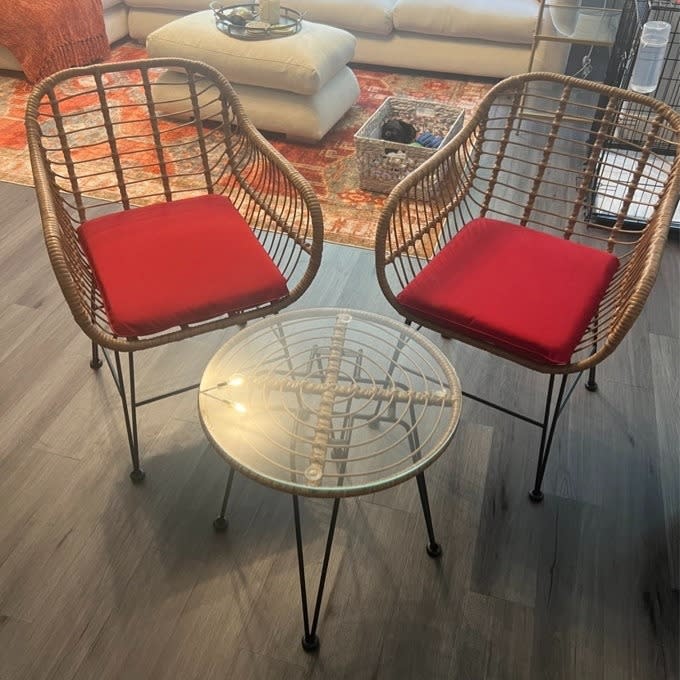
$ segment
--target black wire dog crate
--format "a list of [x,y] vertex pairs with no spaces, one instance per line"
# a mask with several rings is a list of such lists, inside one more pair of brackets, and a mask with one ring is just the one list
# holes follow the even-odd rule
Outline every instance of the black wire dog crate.
[[[611,85],[628,88],[636,59],[643,25],[649,21],[663,21],[669,23],[671,27],[665,59],[656,90],[649,94],[680,111],[680,3],[676,0],[624,0],[616,38],[612,47],[604,82]],[[617,143],[609,144],[603,152],[593,197],[592,211],[596,222],[605,225],[615,223],[620,202],[614,198],[616,187],[624,174],[632,172],[639,158],[637,150],[651,122],[633,104],[629,104],[618,113]],[[633,209],[626,220],[626,227],[634,229],[644,226],[648,209],[645,205],[643,188],[640,198],[640,208],[637,215]],[[653,150],[661,155],[674,156],[676,139],[670,136]],[[659,182],[664,183],[666,171],[670,168],[670,157],[667,167],[658,167]],[[675,213],[672,228],[680,230],[680,206]]]
[[671,27],[668,46],[658,85],[652,96],[680,111],[680,3],[675,0],[629,0],[624,4],[616,38],[611,53],[605,78],[606,83],[624,88],[628,87],[634,66],[643,25],[649,21],[663,21],[669,23]]

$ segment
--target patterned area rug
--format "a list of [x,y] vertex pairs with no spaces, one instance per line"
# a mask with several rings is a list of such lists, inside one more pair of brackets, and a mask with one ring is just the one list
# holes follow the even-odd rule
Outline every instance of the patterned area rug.
[[[375,223],[387,195],[360,190],[353,135],[388,96],[402,96],[447,103],[462,108],[468,113],[473,110],[492,85],[490,81],[483,82],[472,80],[415,75],[363,68],[353,68],[361,88],[360,98],[318,145],[290,144],[280,137],[269,136],[270,141],[311,183],[321,202],[324,216],[326,240],[339,243],[372,248]],[[22,79],[4,75],[0,77],[0,181],[32,185],[32,178],[23,121],[25,105],[31,86]],[[146,57],[145,49],[133,43],[124,43],[113,50],[112,60],[119,61]]]

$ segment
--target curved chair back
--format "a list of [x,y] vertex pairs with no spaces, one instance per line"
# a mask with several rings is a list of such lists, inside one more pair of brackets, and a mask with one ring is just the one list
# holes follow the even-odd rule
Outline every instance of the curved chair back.
[[[680,190],[680,115],[663,103],[646,96],[596,83],[550,73],[534,73],[507,78],[492,89],[459,135],[394,188],[385,205],[377,228],[376,261],[378,280],[387,299],[406,318],[543,372],[575,372],[599,362],[617,346],[640,312],[654,282]],[[594,322],[589,324],[567,365],[555,366],[527,359],[414,314],[398,301],[399,294],[473,219],[482,217],[502,220],[613,254],[620,263],[600,302]]]

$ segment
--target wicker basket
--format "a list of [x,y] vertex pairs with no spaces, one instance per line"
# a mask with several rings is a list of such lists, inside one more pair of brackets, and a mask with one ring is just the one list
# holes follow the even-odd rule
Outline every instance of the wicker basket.
[[410,98],[388,97],[368,120],[362,126],[354,136],[359,174],[359,184],[361,189],[374,192],[389,193],[397,183],[435,153],[437,149],[383,140],[379,137],[383,123],[393,118],[401,119],[412,124],[419,134],[428,131],[443,138],[441,146],[451,140],[463,127],[464,115],[463,110],[447,104]]

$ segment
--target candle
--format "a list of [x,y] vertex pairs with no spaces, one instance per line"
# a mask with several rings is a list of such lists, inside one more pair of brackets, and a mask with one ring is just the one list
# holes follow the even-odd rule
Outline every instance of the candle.
[[273,25],[279,24],[280,14],[280,0],[259,0],[260,14],[260,20]]

